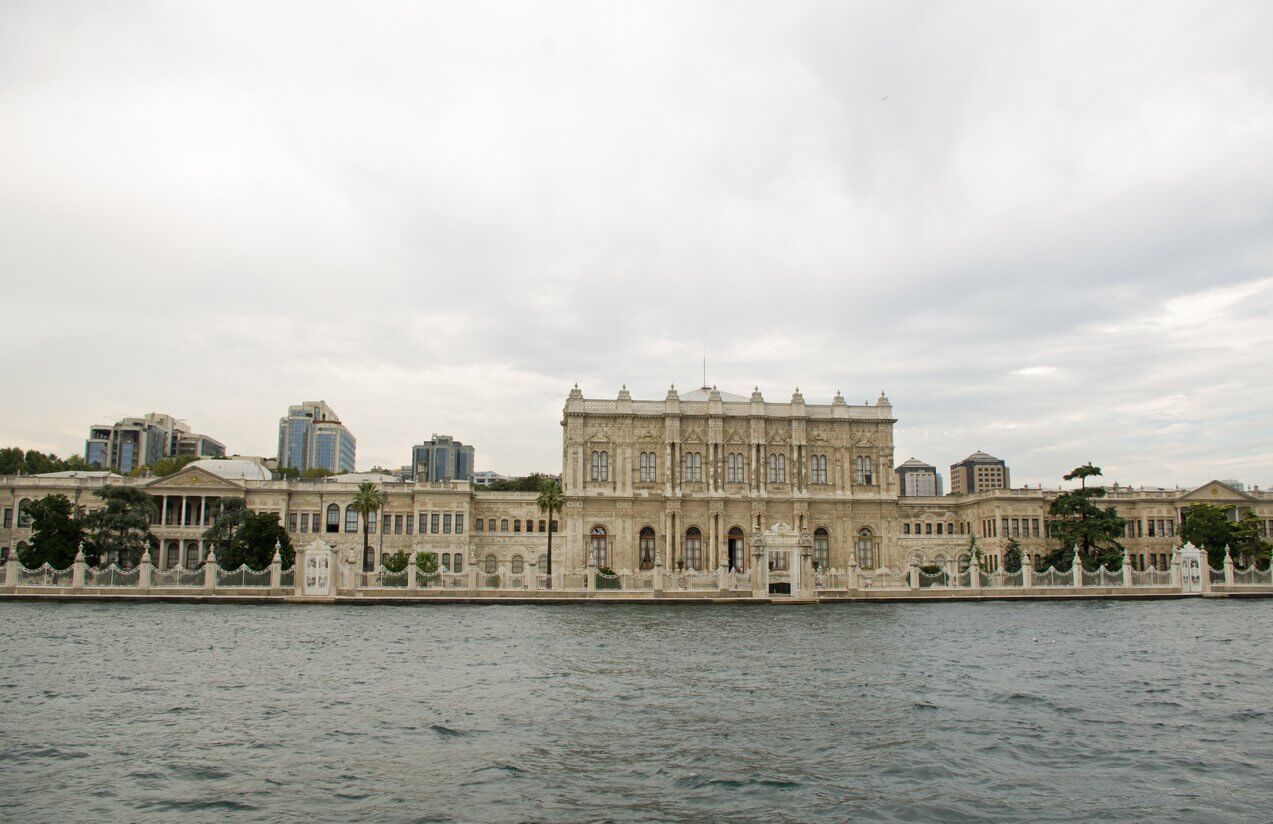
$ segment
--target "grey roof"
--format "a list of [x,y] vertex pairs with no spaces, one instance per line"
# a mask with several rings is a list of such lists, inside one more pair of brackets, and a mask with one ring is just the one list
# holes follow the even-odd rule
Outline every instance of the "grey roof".
[[272,473],[262,465],[254,461],[245,459],[202,459],[192,462],[187,466],[196,467],[228,480],[272,480]]
[[966,457],[961,463],[1001,463],[1001,459],[997,458],[979,450]]
[[[683,395],[678,394],[681,401],[707,401],[709,398],[711,387],[701,387]],[[750,396],[745,396],[723,391],[717,390],[723,402],[750,402]]]
[[932,465],[919,460],[916,458],[912,457],[897,467],[899,469],[906,467],[911,468],[915,468],[930,469],[935,471],[936,467]]

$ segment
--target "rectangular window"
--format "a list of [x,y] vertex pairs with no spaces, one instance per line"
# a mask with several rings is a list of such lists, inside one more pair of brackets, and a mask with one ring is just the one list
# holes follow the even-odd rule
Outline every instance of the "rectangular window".
[[515,534],[521,532],[521,519],[514,519],[513,524],[513,531]]
[[300,532],[305,533],[309,532],[309,517],[310,517],[308,513],[301,513],[300,526]]
[[368,532],[372,534],[376,533],[377,527],[377,521],[378,513],[373,512],[368,515]]
[[1155,523],[1155,519],[1149,519],[1148,524],[1148,537],[1156,537]]
[[484,525],[485,523],[483,519],[480,518],[475,520],[475,533],[484,533]]
[[903,534],[909,535],[911,533],[910,522],[905,522],[907,523],[903,523]]
[[940,522],[938,523],[937,524],[937,534],[942,536],[943,532],[943,528],[944,524]]
[[351,505],[345,509],[345,532],[350,533],[356,533],[359,528],[359,517],[357,512]]
[[440,514],[435,512],[430,515],[430,532],[433,534],[439,534]]
[[1004,537],[1008,537],[1011,533],[1010,532],[1010,523],[1008,517],[1004,517],[1001,519],[1002,523],[1002,533]]
[[451,523],[452,517],[450,513],[442,515],[442,530],[443,534],[451,534]]
[[420,511],[419,516],[419,528],[420,534],[424,534],[428,532],[427,513],[426,511]]
[[3,514],[3,527],[6,529],[11,528],[12,524],[13,514],[12,508],[5,508]]
[[541,534],[546,531],[546,522],[544,519],[540,519],[538,523],[538,530]]
[[1038,518],[1034,518],[1036,519],[1032,519],[1032,523],[1031,527],[1032,531],[1032,537],[1036,537],[1036,538],[1040,536],[1040,522]]
[[394,534],[403,534],[404,519],[403,515],[399,514],[394,514]]
[[456,534],[464,534],[464,515],[459,513],[455,514],[455,530]]
[[298,518],[297,513],[293,512],[288,514],[288,524],[287,529],[290,531],[295,532],[297,529]]
[[925,534],[933,534],[933,525],[931,522],[925,524]]

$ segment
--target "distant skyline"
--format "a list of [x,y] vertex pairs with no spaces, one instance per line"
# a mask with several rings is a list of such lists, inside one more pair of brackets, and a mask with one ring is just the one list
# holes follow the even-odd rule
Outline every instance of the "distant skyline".
[[895,462],[914,456],[942,470],[979,448],[1007,461],[1015,485],[1057,485],[1063,472],[1090,459],[1118,483],[1193,486],[1217,477],[1273,487],[1273,49],[1273,5],[1254,3],[594,3],[479,4],[17,3],[0,8],[0,269],[6,276],[0,444],[80,454],[90,425],[153,411],[171,412],[241,454],[275,454],[278,418],[300,400],[326,399],[357,437],[358,467],[405,465],[412,446],[436,431],[475,445],[479,471],[559,471],[561,405],[576,380],[588,397],[663,397],[669,384],[696,389],[706,350],[709,382],[729,391],[826,402],[839,390],[858,404],[886,390],[897,412]]

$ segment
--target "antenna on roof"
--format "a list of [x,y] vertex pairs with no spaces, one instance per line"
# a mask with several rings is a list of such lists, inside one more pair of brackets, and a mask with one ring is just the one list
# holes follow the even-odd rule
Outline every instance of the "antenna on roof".
[[702,366],[703,379],[702,386],[707,388],[706,371],[706,355],[704,347],[703,356],[703,368]]

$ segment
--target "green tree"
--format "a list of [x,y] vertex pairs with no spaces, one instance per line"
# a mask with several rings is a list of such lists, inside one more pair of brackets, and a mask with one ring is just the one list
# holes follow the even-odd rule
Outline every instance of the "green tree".
[[284,479],[298,479],[300,476],[300,470],[295,467],[284,467],[278,470],[280,477]]
[[1270,544],[1262,538],[1262,520],[1253,513],[1248,512],[1244,517],[1235,520],[1235,506],[1221,506],[1204,503],[1193,503],[1185,510],[1179,532],[1181,540],[1191,543],[1205,551],[1212,568],[1221,568],[1224,562],[1226,548],[1231,548],[1236,561],[1244,559],[1262,566],[1267,565],[1270,555]]
[[149,529],[152,518],[157,515],[157,508],[151,495],[136,487],[105,486],[96,493],[103,501],[104,507],[84,517],[84,525],[89,537],[86,547],[86,557],[91,553],[96,561],[117,561],[122,566],[136,565],[152,541]]
[[165,477],[174,474],[188,464],[200,459],[199,456],[189,455],[180,455],[161,459],[154,464],[150,469],[153,475],[161,477]]
[[984,556],[984,552],[980,547],[974,534],[969,535],[970,540],[967,549],[967,556],[959,558],[959,572],[967,572],[974,564],[979,568],[984,568],[983,560]]
[[337,474],[330,470],[318,467],[311,467],[300,473],[300,478],[305,479],[319,479],[329,477]]
[[13,447],[0,449],[0,475],[15,475],[25,470],[24,457],[24,452],[21,448]]
[[264,570],[271,565],[276,546],[279,552],[282,566],[285,570],[295,563],[295,553],[286,530],[280,523],[276,514],[255,512],[251,510],[245,510],[242,523],[236,531],[230,546],[228,558],[223,561],[218,553],[218,562],[223,568],[234,569],[243,564],[255,570]]
[[432,552],[417,552],[415,556],[415,562],[419,571],[424,574],[431,575],[437,572],[438,568],[438,557],[436,553]]
[[1011,537],[1007,543],[1003,555],[1003,567],[1005,572],[1012,573],[1018,572],[1022,566],[1022,549],[1020,543],[1015,537]]
[[1112,569],[1121,568],[1123,546],[1117,539],[1123,532],[1126,522],[1113,507],[1100,508],[1095,501],[1105,496],[1106,490],[1102,487],[1086,487],[1087,478],[1102,475],[1101,469],[1089,463],[1064,475],[1065,480],[1080,479],[1080,488],[1060,493],[1049,506],[1049,536],[1057,540],[1060,545],[1044,559],[1042,567],[1055,566],[1058,570],[1069,569],[1072,564],[1074,547],[1078,546],[1081,559],[1086,567],[1093,569],[1103,564]]
[[366,481],[359,484],[358,490],[351,503],[352,508],[362,516],[363,530],[363,564],[365,569],[369,546],[369,516],[373,513],[377,512],[384,506],[384,497],[373,482]]
[[1248,511],[1244,516],[1232,525],[1232,540],[1231,545],[1235,560],[1253,564],[1265,569],[1269,565],[1272,546],[1263,536],[1263,520],[1253,512]]
[[551,583],[552,567],[552,540],[554,529],[553,524],[555,515],[564,509],[565,500],[560,484],[554,479],[545,479],[540,482],[536,504],[539,510],[546,513],[548,522],[546,575],[547,574]]
[[403,550],[399,550],[388,557],[383,563],[383,568],[387,571],[395,573],[405,571],[410,561],[410,557],[407,552]]
[[33,531],[30,548],[20,560],[29,568],[39,567],[46,562],[56,568],[65,569],[71,565],[83,539],[83,529],[79,516],[70,500],[66,496],[58,494],[45,497],[32,503],[29,509],[32,519]]
[[222,500],[221,511],[209,528],[204,531],[203,536],[215,549],[220,563],[225,566],[222,553],[230,548],[234,540],[236,532],[243,524],[248,513],[245,500],[241,498],[227,498]]

